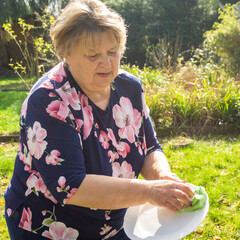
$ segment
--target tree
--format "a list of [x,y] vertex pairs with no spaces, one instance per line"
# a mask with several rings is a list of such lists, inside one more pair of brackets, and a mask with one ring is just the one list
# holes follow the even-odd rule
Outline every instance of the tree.
[[126,55],[127,61],[133,64],[136,61],[141,67],[146,63],[145,54],[146,50],[145,41],[147,35],[150,44],[157,44],[160,39],[165,39],[173,47],[177,45],[176,39],[181,39],[181,48],[178,52],[184,51],[198,46],[203,40],[203,34],[206,30],[210,29],[214,21],[217,20],[217,11],[219,0],[160,0],[162,1],[154,0],[104,0],[107,4],[121,14],[126,21],[126,23],[129,27],[128,32],[128,38]]
[[226,4],[224,11],[219,10],[219,22],[215,22],[213,26],[212,30],[205,32],[205,40],[204,44],[208,47],[209,51],[213,51],[216,55],[220,57],[221,61],[227,69],[228,71],[233,73],[234,75],[240,73],[240,15],[240,2],[234,5]]
[[25,1],[21,0],[1,0],[0,5],[0,24],[7,22],[5,21],[10,21],[11,19],[15,19],[19,17],[23,17],[29,14],[29,10],[27,5]]
[[28,15],[34,15],[35,12],[38,12],[39,14],[43,14],[44,8],[49,7],[52,11],[53,12],[58,12],[67,4],[68,0],[1,0],[0,3],[0,24],[2,24],[9,21],[18,19],[19,17],[24,18]]

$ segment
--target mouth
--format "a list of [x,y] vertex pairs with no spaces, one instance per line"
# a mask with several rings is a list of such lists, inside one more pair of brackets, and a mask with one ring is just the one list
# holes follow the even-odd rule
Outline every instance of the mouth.
[[97,73],[98,76],[102,78],[106,78],[110,77],[111,73],[112,72],[109,72],[105,73]]

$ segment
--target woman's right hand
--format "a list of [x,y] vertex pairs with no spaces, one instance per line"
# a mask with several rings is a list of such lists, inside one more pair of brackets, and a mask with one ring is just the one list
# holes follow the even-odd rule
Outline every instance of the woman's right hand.
[[153,205],[162,206],[174,211],[182,210],[184,207],[183,203],[187,206],[191,206],[191,197],[193,197],[195,193],[191,190],[190,186],[184,183],[175,182],[170,180],[157,180],[155,181],[149,181],[148,202],[152,204]]

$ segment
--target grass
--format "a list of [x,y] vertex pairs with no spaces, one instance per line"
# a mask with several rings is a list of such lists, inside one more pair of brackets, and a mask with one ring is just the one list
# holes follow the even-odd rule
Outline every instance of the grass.
[[163,144],[172,169],[179,177],[199,186],[204,186],[209,196],[210,206],[208,215],[202,224],[197,228],[195,232],[185,238],[186,239],[240,239],[240,193],[239,189],[240,169],[240,164],[239,160],[240,156],[240,139],[238,135],[237,137],[230,137],[201,139],[196,139],[191,143],[185,147],[177,146],[173,143],[173,140],[167,141]]
[[[172,170],[180,177],[196,185],[200,185],[205,187],[209,197],[210,204],[210,208],[207,216],[200,226],[191,234],[184,238],[185,240],[194,239],[235,240],[240,238],[240,193],[239,189],[240,167],[240,137],[210,137],[208,138],[194,138],[190,140],[178,137],[169,139],[161,139],[160,141],[169,160]],[[9,240],[6,225],[4,219],[4,203],[3,194],[10,180],[10,177],[13,170],[14,160],[17,149],[17,143],[2,143],[0,146],[0,219],[0,240]],[[183,142],[187,142],[186,146]]]
[[34,83],[35,79],[28,78],[23,81],[18,77],[0,77],[0,90],[4,89],[8,89],[20,90],[25,89],[23,90],[28,90],[30,89],[32,84]]
[[9,92],[0,92],[0,135],[12,134],[15,133],[19,132],[19,120],[21,108],[21,106],[24,100],[27,96],[27,92],[21,92],[11,91]]
[[14,165],[14,161],[16,154],[18,144],[16,143],[0,143],[0,239],[2,240],[6,240],[10,239],[8,234],[7,227],[5,222],[4,213],[4,193],[10,181],[10,178],[12,174]]

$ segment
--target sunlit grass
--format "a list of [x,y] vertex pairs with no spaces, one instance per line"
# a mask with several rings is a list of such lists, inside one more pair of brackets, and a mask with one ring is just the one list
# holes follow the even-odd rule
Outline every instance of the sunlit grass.
[[199,186],[204,186],[208,194],[210,203],[210,207],[208,215],[202,224],[197,228],[195,232],[185,238],[186,239],[238,239],[240,236],[240,193],[239,189],[240,169],[240,137],[226,138],[215,138],[209,137],[209,139],[205,139],[195,140],[190,144],[184,147],[177,147],[169,142],[164,142],[164,149],[173,170],[180,178],[185,179],[189,182]]
[[4,208],[5,210],[4,203],[4,193],[10,181],[11,176],[13,172],[14,162],[17,150],[18,143],[0,143],[0,239],[2,240],[6,240],[10,239],[8,233],[6,224],[4,216]]
[[0,135],[3,135],[15,133],[19,132],[19,121],[22,103],[27,96],[27,92],[9,91],[11,92],[0,92]]
[[[180,138],[163,139],[159,139],[169,160],[173,172],[177,174],[180,178],[184,179],[193,184],[205,187],[209,197],[210,205],[209,211],[207,216],[200,226],[191,234],[183,239],[187,240],[200,239],[206,240],[211,239],[222,240],[220,239],[232,240],[239,239],[240,235],[240,193],[239,189],[240,169],[240,137],[215,137],[209,136],[208,138],[192,139],[186,145],[182,144],[178,144]],[[14,160],[17,149],[17,143],[0,144],[0,147],[0,206],[0,239],[4,240],[8,239],[6,226],[3,215],[4,211],[4,205],[3,194],[9,182],[11,174],[13,170]]]

